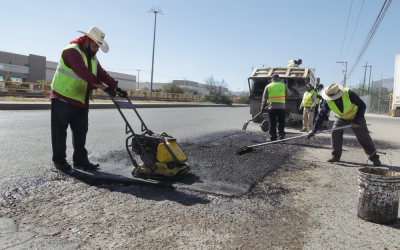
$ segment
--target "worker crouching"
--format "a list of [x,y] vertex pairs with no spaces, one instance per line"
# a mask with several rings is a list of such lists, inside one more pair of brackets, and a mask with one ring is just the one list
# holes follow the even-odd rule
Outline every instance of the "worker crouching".
[[[337,116],[332,128],[339,127],[352,124],[351,128],[359,142],[368,156],[375,166],[380,166],[381,164],[374,145],[369,133],[364,115],[366,107],[365,103],[360,99],[358,95],[349,88],[345,88],[342,86],[334,83],[330,85],[322,92],[322,96],[325,101],[317,117],[314,125],[312,129],[309,133],[309,138],[314,135],[324,120],[329,110],[332,110]],[[343,134],[345,130],[337,130],[331,132],[332,150],[332,156],[327,162],[339,162],[342,154]]]
[[270,123],[269,128],[270,137],[267,141],[273,141],[277,140],[277,119],[280,126],[278,126],[279,136],[280,140],[285,138],[285,119],[286,115],[285,108],[285,100],[286,96],[290,96],[290,92],[288,88],[280,79],[278,74],[273,74],[272,77],[271,83],[266,86],[263,94],[261,106],[261,110],[265,109],[268,102],[268,111]]
[[305,88],[308,90],[304,93],[302,102],[299,109],[301,111],[304,107],[303,114],[303,128],[299,131],[302,132],[306,132],[311,131],[313,123],[314,113],[316,105],[317,99],[317,97],[316,92],[311,84],[307,84]]

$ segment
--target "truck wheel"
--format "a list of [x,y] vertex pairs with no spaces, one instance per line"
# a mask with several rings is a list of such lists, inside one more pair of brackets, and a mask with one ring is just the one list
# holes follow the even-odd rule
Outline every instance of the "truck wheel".
[[269,122],[266,120],[264,120],[260,125],[262,131],[264,132],[268,132],[269,130]]

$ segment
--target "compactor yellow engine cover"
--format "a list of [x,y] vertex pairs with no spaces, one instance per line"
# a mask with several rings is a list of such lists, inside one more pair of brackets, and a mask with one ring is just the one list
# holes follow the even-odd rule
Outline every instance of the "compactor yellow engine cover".
[[[164,144],[162,143],[161,142],[158,146],[157,153],[157,160],[162,163],[166,163],[174,161],[172,156],[168,151]],[[178,160],[182,162],[187,160],[187,157],[175,141],[167,141],[167,144],[173,153],[174,153]]]

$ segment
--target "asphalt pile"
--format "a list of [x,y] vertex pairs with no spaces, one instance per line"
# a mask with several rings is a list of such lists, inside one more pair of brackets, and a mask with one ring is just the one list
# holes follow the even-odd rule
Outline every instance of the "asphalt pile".
[[250,153],[239,155],[235,153],[238,148],[248,145],[262,143],[266,141],[266,137],[261,134],[248,132],[232,135],[210,141],[195,142],[191,143],[190,142],[182,143],[181,146],[188,157],[188,161],[191,166],[190,173],[198,176],[201,181],[220,183],[225,183],[244,188],[248,190],[256,183],[260,181],[272,172],[279,168],[289,159],[302,151],[300,147],[287,144],[277,144],[256,148]]

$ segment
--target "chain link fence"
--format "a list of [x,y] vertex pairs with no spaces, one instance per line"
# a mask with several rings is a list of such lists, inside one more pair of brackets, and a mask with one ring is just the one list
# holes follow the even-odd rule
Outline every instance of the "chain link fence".
[[393,92],[394,78],[387,78],[389,79],[384,79],[377,81],[373,81],[371,87],[371,93],[360,98],[365,102],[367,107],[366,109],[366,113],[381,114],[388,114],[389,111],[390,99],[388,96]]

